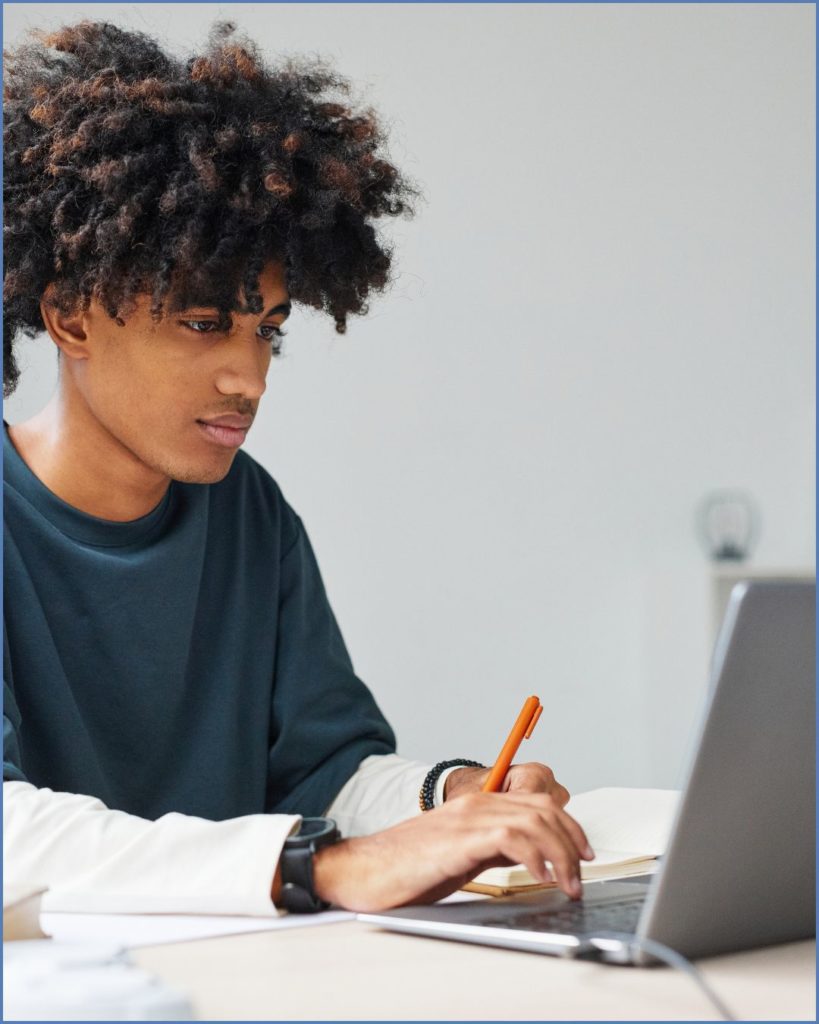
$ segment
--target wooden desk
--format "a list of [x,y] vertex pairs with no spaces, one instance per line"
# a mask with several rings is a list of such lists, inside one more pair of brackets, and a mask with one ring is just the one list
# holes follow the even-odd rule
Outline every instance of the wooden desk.
[[[715,1011],[691,978],[665,967],[634,969],[563,960],[541,955],[384,932],[356,921],[240,936],[135,950],[135,962],[188,992],[200,1018],[207,1020],[345,1019],[600,1020],[715,1020]],[[815,942],[801,942],[699,961],[698,966],[734,1015],[747,1020],[815,1020]]]

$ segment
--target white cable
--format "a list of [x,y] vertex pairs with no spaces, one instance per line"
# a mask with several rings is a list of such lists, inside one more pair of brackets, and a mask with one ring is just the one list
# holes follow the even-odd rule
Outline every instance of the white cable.
[[[627,933],[609,932],[601,932],[592,936],[582,936],[595,951],[595,959],[604,951],[597,941],[616,940],[627,946],[632,956],[635,949],[646,953],[670,966],[682,970],[693,979],[717,1010],[721,1017],[727,1021],[736,1021],[737,1019],[716,994],[696,967],[681,954],[667,946],[654,940]],[[591,958],[588,952],[582,950],[580,954],[581,958]]]

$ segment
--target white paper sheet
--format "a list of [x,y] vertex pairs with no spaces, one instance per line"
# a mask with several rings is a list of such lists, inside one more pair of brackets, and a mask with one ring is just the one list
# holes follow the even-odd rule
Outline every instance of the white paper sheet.
[[644,856],[661,856],[665,851],[680,798],[680,791],[642,788],[612,788],[599,789],[576,795],[570,799],[565,810],[582,825],[593,847],[611,852],[618,851],[626,852],[635,851]]
[[228,935],[326,924],[355,919],[355,914],[345,911],[328,911],[316,914],[297,914],[268,917],[153,914],[88,914],[48,912],[40,914],[40,924],[43,931],[58,943],[107,943],[127,948],[188,941]]

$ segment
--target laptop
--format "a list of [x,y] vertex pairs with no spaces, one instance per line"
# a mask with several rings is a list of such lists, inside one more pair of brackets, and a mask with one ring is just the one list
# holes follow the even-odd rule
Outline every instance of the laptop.
[[642,965],[657,962],[649,951],[656,942],[690,959],[815,936],[815,581],[744,581],[733,588],[712,659],[710,690],[698,740],[666,851],[655,873],[616,880],[584,883],[582,901],[572,901],[556,890],[528,892],[498,898],[406,907],[375,914],[360,914],[358,919],[397,931],[565,956],[581,956],[593,945],[597,959]]

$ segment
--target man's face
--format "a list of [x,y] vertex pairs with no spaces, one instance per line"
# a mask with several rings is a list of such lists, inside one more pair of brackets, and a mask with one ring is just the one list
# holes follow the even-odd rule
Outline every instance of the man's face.
[[143,295],[123,328],[110,319],[98,303],[93,302],[84,320],[89,358],[70,361],[73,379],[89,413],[128,456],[172,479],[195,483],[213,483],[225,477],[246,432],[202,423],[230,416],[240,418],[246,426],[255,417],[274,350],[281,343],[275,332],[287,318],[290,308],[282,263],[269,262],[260,276],[259,288],[263,301],[262,313],[232,312],[230,328],[219,331],[217,310],[204,304],[165,314],[160,322],[154,323],[149,313],[150,298]]

